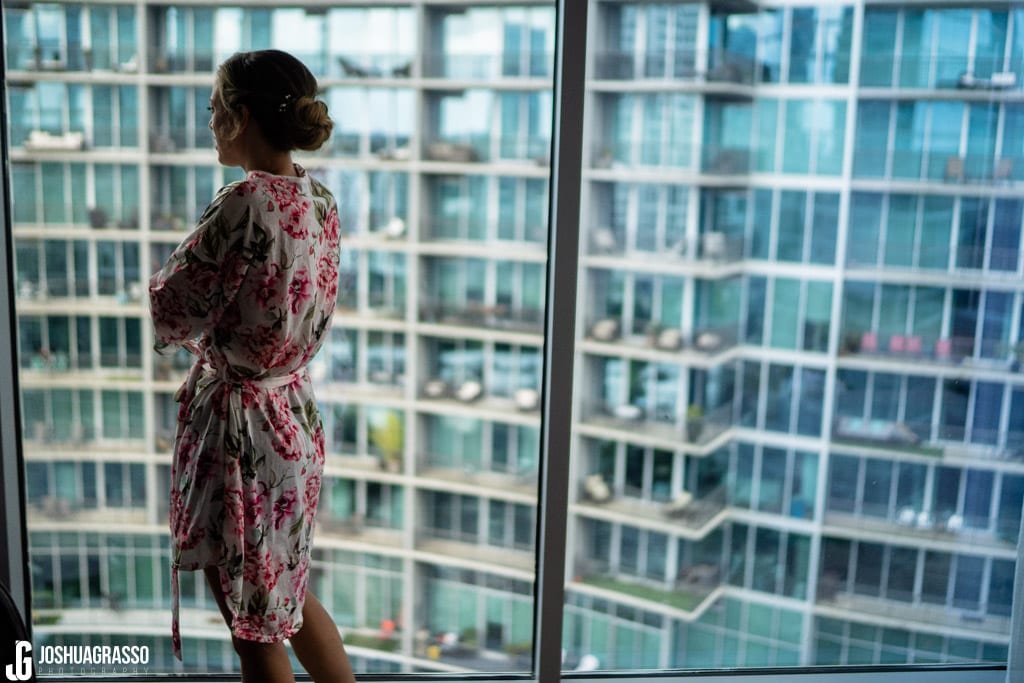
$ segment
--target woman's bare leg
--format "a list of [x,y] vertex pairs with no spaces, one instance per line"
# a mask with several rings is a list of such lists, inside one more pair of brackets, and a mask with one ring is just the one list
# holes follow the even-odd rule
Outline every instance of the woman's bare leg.
[[294,683],[295,680],[289,656],[283,642],[265,643],[246,640],[232,636],[232,641],[241,662],[242,683]]
[[316,683],[355,683],[355,678],[336,625],[333,620],[322,605],[311,592],[307,592],[303,609],[303,627],[289,639],[293,649],[300,662]]
[[[233,646],[240,659],[242,683],[294,683],[294,676],[286,648],[282,642],[272,643],[263,643],[241,639],[232,635]],[[227,607],[220,580],[218,567],[206,567],[204,571],[208,583],[223,617],[230,629],[232,616]]]

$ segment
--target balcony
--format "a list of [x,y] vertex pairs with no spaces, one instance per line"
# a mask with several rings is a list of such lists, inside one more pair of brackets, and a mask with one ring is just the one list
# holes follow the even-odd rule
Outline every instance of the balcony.
[[89,360],[70,361],[67,353],[59,352],[51,354],[43,361],[38,351],[25,365],[23,358],[22,385],[26,388],[42,388],[52,386],[66,387],[70,386],[91,387],[100,382],[106,388],[112,388],[116,385],[141,384],[144,378],[141,361],[141,354],[130,354],[123,358],[114,354],[100,355],[100,365],[96,366]]
[[906,628],[909,623],[927,630],[938,628],[977,636],[978,632],[1005,639],[1009,633],[1010,623],[1009,617],[991,615],[973,607],[958,608],[950,606],[923,604],[920,595],[908,596],[903,599],[888,599],[860,594],[850,591],[839,591],[836,587],[836,579],[825,576],[820,579],[817,604],[819,613],[837,617],[868,621],[873,624],[891,624],[899,628]]
[[[711,51],[708,56],[708,69],[704,79],[709,83],[737,85],[753,85],[761,80],[761,65],[754,59],[748,55],[726,51]],[[724,95],[735,95],[745,91],[726,90],[721,93]]]
[[[132,279],[130,275],[125,278],[101,277],[90,280],[85,278],[75,279],[47,276],[40,280],[19,279],[16,296],[22,312],[45,312],[50,309],[57,313],[67,314],[69,308],[81,308],[85,303],[96,312],[114,312],[119,318],[130,313],[139,314],[143,312],[142,304],[146,290],[143,283]],[[131,304],[138,304],[135,310],[125,308]]]
[[326,159],[337,157],[375,159],[381,162],[393,162],[399,165],[412,159],[412,149],[410,145],[410,132],[406,130],[394,129],[389,130],[381,123],[376,130],[362,131],[336,127],[335,132],[323,147],[311,154]]
[[98,48],[86,46],[79,40],[67,40],[61,41],[47,41],[43,43],[24,43],[15,40],[12,45],[5,45],[9,61],[8,65],[11,70],[47,72],[98,72],[132,74],[138,72],[138,58],[135,44],[123,40],[119,46],[103,45]]
[[79,452],[108,453],[127,453],[138,454],[147,452],[147,444],[141,436],[136,438],[114,434],[100,436],[81,425],[62,425],[59,429],[55,425],[41,422],[32,422],[27,428],[24,437],[25,451],[41,458],[53,458],[60,454]]
[[489,395],[481,382],[473,378],[450,384],[440,379],[433,379],[425,382],[421,388],[417,408],[424,413],[459,416],[483,420],[494,420],[512,424],[535,425],[539,408],[540,394],[536,389],[524,389],[516,390],[511,397],[500,395]]
[[854,179],[861,182],[876,178],[888,181],[924,182],[939,183],[951,191],[963,193],[969,185],[973,191],[979,187],[1004,188],[1024,180],[1024,157],[1014,156],[994,156],[987,154],[971,154],[964,156],[936,151],[926,155],[925,150],[894,150],[890,148],[870,147],[860,147],[855,150]]
[[216,64],[216,58],[213,52],[199,47],[195,47],[187,51],[175,48],[162,48],[158,46],[151,46],[148,52],[150,60],[150,69],[154,74],[200,72],[212,75]]
[[840,416],[835,420],[832,431],[832,441],[838,445],[873,449],[945,459],[1008,461],[1024,461],[1024,432],[1017,430],[1002,432],[996,429],[947,425],[934,426],[917,423],[910,425],[890,420],[865,418],[857,416]]
[[832,429],[832,441],[837,444],[857,445],[880,448],[936,457],[942,457],[942,448],[923,442],[922,436],[905,424],[888,420],[841,416],[836,419]]
[[87,147],[84,133],[77,131],[65,132],[61,134],[54,134],[47,131],[37,130],[32,130],[23,144],[26,151],[35,152],[53,152],[84,151]]
[[[876,538],[888,543],[902,543],[913,541],[950,544],[954,547],[968,547],[1002,551],[1010,555],[1015,550],[1019,529],[1019,522],[999,520],[990,528],[975,528],[988,526],[988,520],[965,520],[964,515],[934,512],[907,506],[891,512],[887,506],[881,506],[876,510],[868,510],[868,504],[862,503],[862,514],[830,510],[826,512],[824,522],[827,527],[837,527],[843,529],[842,535],[860,538]],[[843,505],[851,506],[854,501],[844,500]]]
[[48,495],[41,500],[28,502],[26,509],[28,524],[38,530],[49,524],[84,526],[95,525],[105,527],[128,525],[144,525],[153,520],[147,519],[145,506],[129,507],[97,507],[96,502],[74,501]]
[[[601,51],[594,55],[594,79],[608,81],[624,81],[632,84],[645,81],[687,81],[715,86],[728,85],[750,86],[761,80],[759,65],[755,60],[744,54],[718,50],[706,54],[707,68],[701,68],[697,65],[705,60],[705,53],[680,47],[678,51],[663,51],[642,53],[619,51]],[[717,87],[708,90],[711,96],[750,96],[749,90],[724,89]]]
[[532,580],[535,563],[534,545],[517,545],[513,547],[502,547],[483,544],[476,534],[466,534],[444,529],[422,526],[416,532],[416,550],[431,555],[442,556],[444,564],[453,564],[497,574],[508,575],[527,580]]
[[646,443],[675,450],[683,444],[702,449],[731,427],[732,405],[726,405],[711,411],[697,415],[695,410],[685,417],[678,416],[675,409],[667,406],[650,409],[636,403],[627,403],[612,405],[602,402],[580,402],[579,425],[582,432],[637,443]]
[[709,566],[694,567],[695,571],[689,572],[685,569],[681,571],[679,580],[670,588],[649,581],[603,571],[595,564],[593,569],[586,566],[579,570],[567,587],[571,591],[662,614],[675,618],[693,619],[716,599],[719,592],[718,568]]
[[536,503],[537,485],[537,467],[532,464],[508,468],[496,463],[492,463],[486,467],[475,457],[457,456],[450,454],[428,454],[419,455],[417,466],[417,477],[425,482],[431,480],[451,489],[461,491],[468,486],[470,490],[483,490],[493,497],[506,498],[511,497],[532,505]]
[[506,79],[542,79],[550,81],[552,77],[553,55],[546,52],[512,53],[501,54],[493,53],[474,54],[433,51],[425,54],[425,63],[426,77],[446,80],[445,87],[450,87],[450,81],[482,81],[489,84]]
[[677,53],[660,52],[640,54],[634,52],[612,51],[605,51],[594,54],[594,78],[601,80],[618,80],[631,82],[643,79],[670,80],[695,79],[699,76],[696,66],[697,53],[693,51],[681,51]]
[[[669,274],[681,273],[680,266],[687,266],[686,272],[693,272],[695,266],[701,267],[695,274],[704,279],[730,276],[740,272],[735,268],[723,268],[722,266],[737,264],[743,259],[746,242],[743,237],[715,230],[708,231],[692,236],[685,236],[662,249],[651,251],[630,248],[623,244],[622,229],[617,230],[611,227],[598,227],[587,231],[588,251],[587,264],[593,266],[600,265],[618,270],[629,270],[635,272],[663,272]],[[617,263],[615,259],[624,259],[628,263]]]
[[[940,446],[944,458],[967,459],[975,459],[1024,462],[1024,431],[1018,428],[1002,431],[992,428],[984,428],[971,424],[967,426],[943,425],[938,428],[936,443]],[[1002,375],[996,375],[1001,379]]]
[[[487,258],[494,255],[496,243],[500,243],[504,261],[527,261],[540,264],[547,259],[546,236],[547,225],[528,225],[523,240],[497,239],[493,236],[496,231],[489,223],[487,215],[474,211],[468,211],[458,216],[428,217],[421,222],[419,236],[421,244],[419,252],[440,256]],[[425,242],[443,243],[443,247],[422,246]]]
[[867,332],[850,331],[842,334],[841,354],[849,357],[866,358],[876,358],[900,363],[935,364],[968,368],[975,370],[999,372],[1021,372],[1024,356],[1024,344],[1013,346],[1002,341],[978,340],[973,337],[958,336],[952,337],[936,337],[923,335],[885,334],[873,331]]
[[599,170],[618,171],[627,169],[646,170],[664,169],[674,173],[695,173],[691,152],[688,145],[668,144],[660,140],[615,140],[607,133],[606,141],[592,149],[592,168]]
[[741,148],[721,148],[710,146],[705,151],[702,170],[704,174],[720,176],[744,176],[749,175],[751,168],[751,155],[749,150]]
[[580,482],[581,498],[573,507],[573,512],[584,517],[622,524],[628,524],[693,539],[703,538],[723,521],[727,514],[727,508],[724,489],[718,488],[698,498],[685,491],[679,493],[670,500],[660,501],[624,495],[615,495],[608,484],[598,475],[588,475]]
[[451,303],[433,300],[426,300],[420,304],[420,321],[427,323],[520,332],[539,334],[543,331],[544,308],[521,307],[517,308],[506,304],[489,304],[482,302]]
[[696,356],[693,360],[711,360],[713,356],[735,348],[738,344],[737,331],[732,327],[706,327],[695,330],[689,338],[679,328],[663,325],[655,321],[646,322],[643,334],[623,334],[621,320],[609,317],[591,322],[586,328],[584,350],[597,354],[620,354],[662,360],[683,360],[679,355],[684,354]]
[[910,52],[872,52],[861,57],[862,89],[873,88],[920,89],[953,91],[952,96],[970,96],[974,90],[983,98],[989,99],[1001,93],[1019,92],[1024,86],[1021,79],[1023,69],[1018,57],[1012,56],[1008,62],[1002,57],[988,57],[978,54],[973,59],[973,64],[969,63],[967,55],[958,56],[941,56],[930,53],[925,54]]
[[354,514],[344,518],[340,518],[324,514],[318,515],[316,533],[318,538],[329,544],[333,541],[340,541],[347,544],[356,543],[369,547],[398,549],[403,547],[403,531],[374,522],[360,515]]
[[483,135],[453,139],[438,140],[427,143],[424,149],[424,158],[427,160],[463,164],[487,161],[488,155],[486,151],[488,147],[487,136]]

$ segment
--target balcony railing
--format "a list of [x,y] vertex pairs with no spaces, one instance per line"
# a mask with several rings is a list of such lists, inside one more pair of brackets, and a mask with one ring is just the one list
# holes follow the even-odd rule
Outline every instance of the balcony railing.
[[714,175],[745,175],[751,172],[751,155],[749,149],[739,148],[721,148],[712,146],[705,149],[702,169],[704,173]]
[[143,524],[147,522],[146,508],[143,504],[99,507],[98,502],[81,499],[77,500],[54,496],[45,496],[40,500],[30,502],[26,509],[31,523],[50,522],[85,524]]
[[[888,148],[866,146],[855,149],[854,177],[858,179],[877,178],[914,181],[919,180],[940,181],[953,189],[957,184],[977,184],[1001,186],[1024,180],[1024,157],[1015,155],[995,156],[988,154],[969,154],[965,156],[954,154],[934,152],[926,157],[923,150],[895,150]],[[891,163],[891,168],[886,172],[886,162]]]
[[[825,517],[826,525],[840,526],[864,532],[880,532],[924,540],[954,541],[971,547],[996,545],[1005,548],[1015,546],[1021,521],[999,519],[991,523],[987,518],[967,519],[962,515],[946,512],[941,514],[928,510],[907,506],[896,509],[887,504],[868,505],[862,501],[860,514],[827,510]],[[847,500],[843,502],[853,505],[855,501]]]
[[706,444],[732,426],[732,406],[727,404],[709,411],[690,411],[689,416],[680,416],[678,406],[667,405],[648,408],[639,401],[614,405],[599,401],[583,401],[580,407],[580,420],[586,424],[634,433],[639,433],[652,438],[678,442],[682,440],[693,445]]
[[682,50],[671,53],[665,51],[640,54],[634,52],[614,51],[597,52],[594,56],[594,75],[596,79],[632,81],[644,79],[697,79],[700,75],[696,68],[697,52],[692,50]]
[[632,248],[624,243],[624,228],[594,227],[587,231],[589,253],[599,256],[619,256],[637,260],[641,259],[648,262],[681,262],[692,263],[701,262],[721,264],[738,262],[743,259],[746,242],[745,237],[716,230],[710,230],[694,236],[685,236],[662,245],[653,245],[642,248]]
[[174,73],[193,72],[212,73],[217,66],[217,57],[212,50],[204,49],[200,47],[194,47],[188,51],[172,49],[153,49],[150,53],[150,70],[155,73]]
[[133,73],[138,70],[138,61],[135,44],[124,41],[113,50],[108,44],[97,48],[87,47],[80,41],[71,40],[63,43],[49,42],[42,44],[23,43],[16,40],[4,46],[9,59],[8,68],[15,70],[38,71],[66,71],[70,72],[91,71],[99,71]]
[[591,321],[586,328],[586,339],[602,343],[621,344],[631,347],[649,347],[664,351],[676,351],[687,349],[706,354],[718,353],[736,346],[738,342],[738,335],[734,326],[698,327],[689,339],[684,337],[681,330],[652,321],[644,323],[643,334],[623,334],[621,321],[616,318],[607,317]]
[[587,510],[601,511],[604,519],[610,513],[620,518],[623,523],[667,523],[677,527],[693,530],[701,530],[727,508],[725,488],[721,486],[696,496],[684,491],[667,500],[657,500],[629,495],[627,491],[620,495],[613,491],[611,485],[598,474],[585,475],[580,483],[580,501],[583,516],[587,516]]
[[1017,430],[1006,432],[991,428],[944,425],[933,426],[929,423],[912,422],[908,424],[889,419],[854,416],[840,416],[835,419],[832,431],[832,438],[835,443],[886,449],[940,458],[950,454],[977,459],[994,460],[1024,460],[1024,432]]
[[176,152],[182,150],[205,150],[213,148],[214,142],[212,134],[205,125],[205,121],[200,121],[196,127],[190,128],[183,126],[174,126],[155,129],[150,132],[149,141],[149,147],[151,152],[164,154]]
[[[20,302],[37,301],[46,301],[52,297],[59,298],[67,297],[76,298],[114,299],[118,304],[139,303],[143,301],[145,288],[141,282],[129,279],[102,277],[91,280],[54,277],[47,276],[42,281],[22,280],[18,286],[17,297]],[[95,286],[90,292],[90,282]]]
[[496,463],[483,464],[476,453],[472,454],[434,453],[428,452],[420,454],[417,458],[417,471],[420,476],[439,479],[458,483],[471,482],[475,485],[497,490],[514,490],[519,493],[534,494],[537,475],[537,464],[531,463],[519,466]]
[[973,337],[937,337],[929,335],[885,334],[873,331],[861,332],[854,330],[844,331],[840,334],[843,341],[840,351],[845,354],[867,356],[903,361],[922,360],[963,365],[984,369],[1019,371],[1024,360],[1024,347],[1020,343],[1015,346],[1000,340],[980,340]]
[[424,159],[454,163],[475,163],[489,160],[490,144],[490,137],[486,134],[479,134],[475,135],[439,138],[426,143],[423,152]]
[[861,87],[924,88],[970,90],[982,90],[989,93],[1001,91],[1017,91],[1024,87],[1021,76],[1024,71],[1020,59],[1015,57],[1006,62],[1002,56],[996,57],[975,56],[973,64],[969,64],[967,56],[943,56],[905,52],[894,53],[872,51],[864,53],[861,59]]
[[[987,606],[971,607],[959,607],[924,603],[920,594],[898,596],[908,599],[892,599],[863,594],[849,590],[842,590],[837,585],[836,579],[823,576],[819,582],[818,605],[858,615],[867,620],[874,621],[881,617],[897,620],[902,623],[918,623],[930,628],[947,627],[1003,635],[1009,632],[1009,617],[987,613]],[[878,592],[878,586],[864,586],[860,590]]]
[[[54,375],[90,373],[87,375],[97,379],[104,378],[118,380],[141,380],[142,355],[140,351],[122,353],[100,351],[97,364],[93,362],[93,355],[89,352],[71,353],[67,350],[48,350],[30,351],[22,349],[21,363],[22,369]],[[34,376],[30,375],[25,378],[30,379]]]
[[694,157],[688,145],[670,144],[660,140],[614,140],[607,134],[606,140],[593,148],[592,155],[592,167],[597,169],[642,168],[646,167],[661,168],[667,167],[680,170],[694,170]]
[[438,52],[428,52],[425,57],[426,76],[434,78],[443,78],[451,80],[478,80],[491,82],[504,78],[537,78],[548,79],[552,77],[553,58],[551,53],[540,52],[496,54],[492,53],[476,54],[454,54]]
[[1001,272],[1012,274],[1017,271],[1020,260],[1019,250],[996,246],[988,247],[977,245],[921,244],[915,248],[912,244],[898,244],[891,241],[887,244],[887,252],[880,258],[876,247],[872,244],[868,253],[859,248],[851,248],[847,254],[846,265],[852,268],[900,269],[949,271],[958,270],[983,270],[994,273]]
[[489,304],[482,302],[450,303],[427,299],[420,304],[420,321],[483,328],[492,328],[537,333],[542,330],[544,308],[521,307],[517,308],[506,304]]
[[482,540],[478,531],[462,531],[422,525],[416,530],[417,548],[431,552],[436,552],[474,562],[480,562],[523,570],[532,570],[534,558],[534,542],[522,543],[514,542],[499,546],[490,544]]

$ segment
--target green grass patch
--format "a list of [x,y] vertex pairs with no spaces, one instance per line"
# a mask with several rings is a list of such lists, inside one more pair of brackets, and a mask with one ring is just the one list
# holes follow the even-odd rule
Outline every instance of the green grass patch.
[[668,591],[605,577],[589,577],[584,579],[582,583],[598,588],[619,593],[640,599],[667,605],[679,610],[690,611],[697,607],[706,595],[680,590]]

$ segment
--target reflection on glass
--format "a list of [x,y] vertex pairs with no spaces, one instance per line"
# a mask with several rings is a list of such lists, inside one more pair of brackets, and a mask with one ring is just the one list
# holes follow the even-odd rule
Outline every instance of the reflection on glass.
[[[713,3],[706,17],[681,4],[596,3],[597,40],[588,41],[594,70],[585,139],[590,157],[583,188],[575,437],[572,457],[564,667],[577,670],[1003,661],[1007,654],[1009,590],[1020,522],[1020,429],[1024,392],[1019,385],[1022,290],[999,285],[1000,272],[1019,273],[1019,107],[1008,94],[1020,89],[1018,40],[1006,31],[1022,19],[1011,9],[832,5],[772,8]],[[986,32],[976,48],[969,45],[970,31]]]
[[[312,367],[328,452],[311,586],[341,627],[358,673],[467,670],[525,671],[531,662],[544,309],[555,14],[552,6],[349,6],[332,8],[178,5],[123,6],[57,2],[19,4],[4,13],[10,99],[18,335],[36,635],[45,644],[139,644],[151,647],[150,671],[218,671],[234,660],[228,642],[196,627],[218,613],[202,581],[182,576],[182,603],[197,615],[184,634],[185,668],[172,659],[161,617],[169,601],[165,497],[178,405],[173,396],[192,359],[185,352],[168,359],[154,356],[143,285],[195,223],[218,188],[243,176],[215,164],[206,110],[216,64],[239,49],[279,48],[295,53],[315,71],[336,125],[329,147],[300,161],[336,193],[345,243],[340,263],[339,320]],[[112,635],[104,625],[126,620],[138,636]],[[652,290],[656,302],[679,295],[677,286]],[[667,484],[664,462],[657,477],[659,496]],[[644,241],[650,251],[669,236]],[[673,207],[686,198],[659,198]]]

